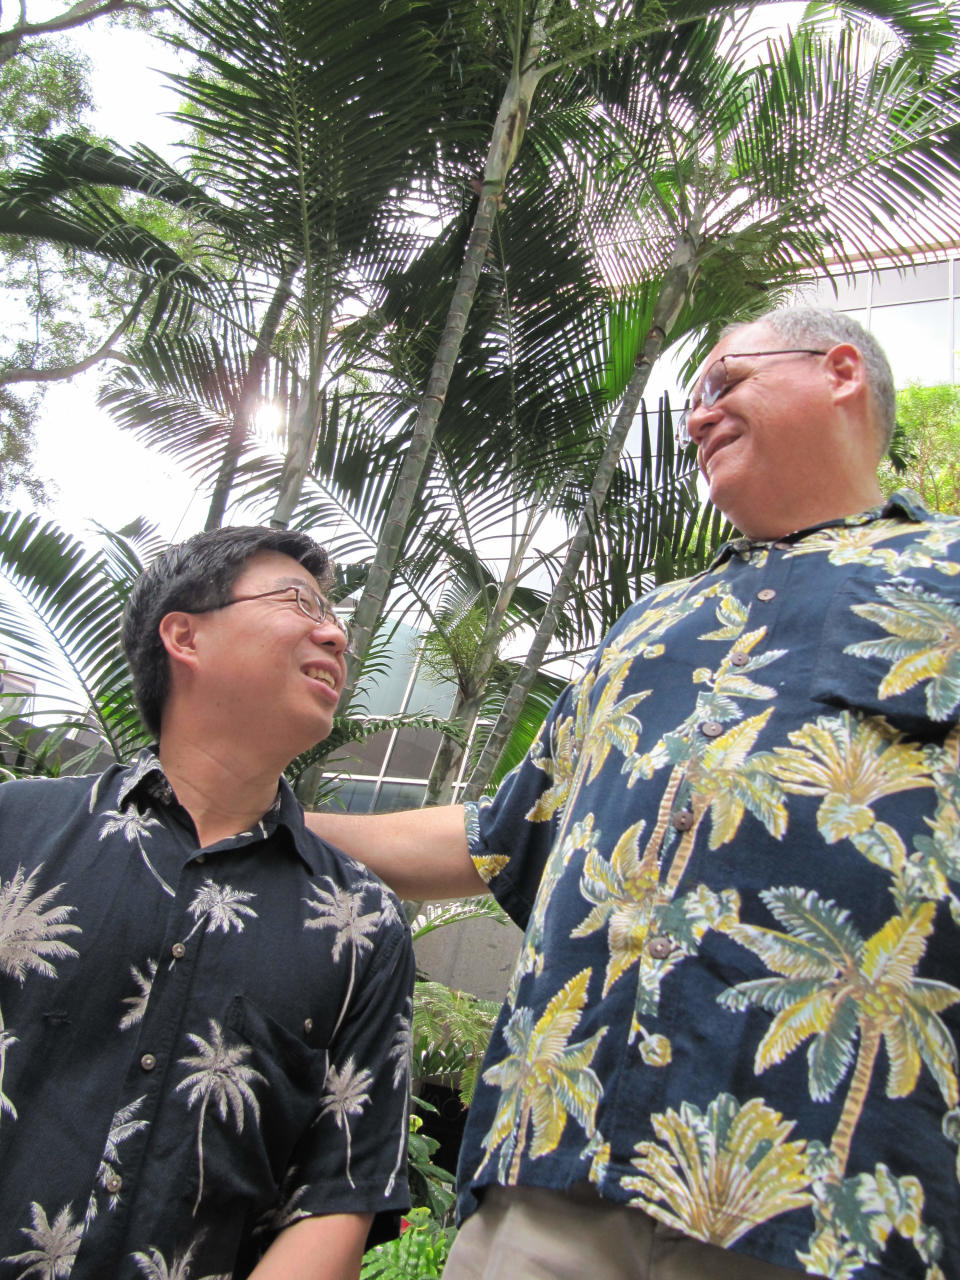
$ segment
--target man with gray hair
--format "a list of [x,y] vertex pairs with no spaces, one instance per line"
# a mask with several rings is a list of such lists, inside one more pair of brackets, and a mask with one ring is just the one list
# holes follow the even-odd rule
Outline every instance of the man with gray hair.
[[930,514],[908,493],[883,501],[875,474],[893,425],[893,384],[883,352],[851,319],[794,308],[727,330],[703,364],[682,419],[714,501],[741,531],[700,575],[655,589],[625,613],[551,711],[526,760],[481,804],[372,818],[307,817],[410,898],[491,891],[526,934],[470,1112],[460,1164],[460,1232],[444,1280],[538,1277],[767,1280],[800,1272],[852,1280],[960,1277],[958,1049],[960,1034],[960,519]]

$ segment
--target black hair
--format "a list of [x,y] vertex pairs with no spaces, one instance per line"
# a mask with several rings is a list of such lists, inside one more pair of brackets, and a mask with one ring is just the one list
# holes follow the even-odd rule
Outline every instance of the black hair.
[[256,526],[242,526],[205,531],[162,552],[135,582],[123,613],[122,644],[132,675],[135,698],[144,722],[154,737],[159,737],[162,712],[169,692],[170,674],[168,657],[159,633],[160,621],[172,611],[199,612],[220,608],[229,601],[234,583],[250,559],[263,552],[277,552],[298,561],[316,580],[322,590],[328,588],[333,575],[326,550],[304,533]]

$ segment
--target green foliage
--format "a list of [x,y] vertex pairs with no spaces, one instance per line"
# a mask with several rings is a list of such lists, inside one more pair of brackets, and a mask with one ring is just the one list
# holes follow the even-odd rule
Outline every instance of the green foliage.
[[912,383],[897,393],[897,430],[892,451],[897,458],[885,459],[879,471],[880,488],[887,497],[898,488],[907,487],[915,491],[927,507],[938,512],[960,515],[960,386],[945,384],[926,387]]
[[409,1225],[398,1239],[376,1247],[364,1256],[361,1280],[433,1280],[441,1275],[455,1232],[453,1228],[440,1226],[426,1208],[411,1209],[408,1217]]
[[[453,1188],[456,1179],[449,1171],[433,1163],[433,1157],[440,1145],[438,1141],[423,1132],[423,1118],[415,1113],[410,1115],[409,1128],[408,1159],[411,1200],[414,1207],[427,1209],[439,1222],[448,1222],[456,1198]],[[433,1107],[420,1098],[415,1103],[421,1110],[436,1111]]]
[[468,993],[455,991],[439,982],[417,981],[414,994],[413,1069],[415,1078],[436,1077],[449,1086],[457,1086],[462,1104],[468,1106],[475,1089],[482,1061],[500,1009],[499,1002],[483,1000]]
[[9,588],[0,599],[0,640],[18,671],[48,688],[36,697],[46,728],[63,732],[85,728],[93,737],[90,758],[103,751],[125,762],[147,739],[133,700],[131,679],[119,645],[119,622],[131,584],[142,568],[137,540],[150,547],[152,530],[140,529],[136,541],[102,530],[103,546],[92,550],[51,522],[42,522],[37,516],[0,512],[0,574]]
[[22,56],[0,66],[0,166],[9,166],[22,135],[42,135],[56,129],[76,127],[85,112],[92,104],[89,86],[90,61],[62,40],[35,42]]

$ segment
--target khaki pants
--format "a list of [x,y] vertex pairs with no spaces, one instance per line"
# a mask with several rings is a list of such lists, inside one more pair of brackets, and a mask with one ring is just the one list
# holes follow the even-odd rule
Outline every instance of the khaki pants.
[[588,1184],[565,1192],[525,1187],[487,1187],[479,1210],[466,1221],[455,1242],[443,1274],[445,1280],[797,1280],[798,1272],[688,1238],[639,1210],[602,1200]]

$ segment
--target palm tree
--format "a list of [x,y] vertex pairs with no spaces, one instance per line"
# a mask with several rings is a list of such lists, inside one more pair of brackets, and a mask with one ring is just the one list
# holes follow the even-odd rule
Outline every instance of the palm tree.
[[143,862],[149,872],[168,896],[175,897],[175,891],[154,865],[144,846],[144,839],[150,839],[152,828],[163,828],[159,819],[141,814],[136,805],[131,803],[124,810],[106,810],[98,835],[100,840],[114,833],[122,833],[126,840],[137,845]]
[[385,1196],[390,1194],[407,1150],[410,1077],[413,1048],[413,1000],[408,997],[402,1010],[395,1015],[396,1024],[386,1061],[393,1063],[392,1084],[394,1091],[402,1088],[404,1092],[404,1107],[402,1127],[395,1164],[385,1189]]
[[928,1068],[948,1106],[955,1106],[959,1098],[954,1040],[938,1014],[960,1000],[960,989],[942,982],[918,978],[915,973],[932,927],[936,904],[927,902],[910,906],[865,940],[856,932],[847,912],[813,892],[795,888],[776,888],[759,894],[786,932],[738,923],[728,926],[728,935],[752,951],[778,976],[741,983],[719,997],[725,1007],[739,1011],[756,1005],[776,1015],[757,1049],[755,1064],[759,1073],[776,1064],[806,1040],[815,1037],[808,1054],[810,1095],[816,1101],[829,1100],[847,1072],[859,1037],[856,1063],[831,1144],[833,1180],[842,1180],[853,1136],[871,1081],[881,1042],[886,1044],[888,1060],[887,1097],[905,1097],[914,1090],[923,1064]]
[[64,1206],[50,1223],[42,1206],[35,1202],[31,1204],[32,1227],[21,1229],[30,1239],[35,1247],[19,1254],[8,1256],[3,1260],[7,1263],[29,1264],[18,1274],[22,1280],[34,1275],[40,1280],[59,1280],[70,1275],[77,1255],[83,1231],[83,1222],[74,1222],[70,1206]]
[[623,1187],[640,1193],[636,1205],[656,1204],[658,1218],[691,1238],[728,1248],[760,1222],[811,1204],[810,1179],[804,1141],[787,1141],[794,1125],[756,1097],[741,1104],[729,1094],[721,1094],[702,1112],[690,1102],[650,1118],[660,1143],[645,1141],[637,1144],[632,1162],[639,1172],[622,1179]]
[[190,937],[205,921],[207,933],[219,930],[226,934],[232,929],[242,934],[245,926],[244,917],[257,919],[258,913],[254,908],[245,904],[256,898],[256,893],[236,889],[226,884],[219,884],[208,877],[197,891],[188,909],[196,922],[190,933]]
[[[0,972],[22,984],[31,970],[45,977],[56,977],[56,969],[52,961],[78,956],[78,951],[62,940],[65,935],[82,932],[80,927],[67,921],[75,908],[64,904],[53,906],[53,900],[65,886],[61,883],[42,893],[35,895],[34,881],[41,869],[40,865],[26,876],[23,866],[19,866],[8,882],[0,881]],[[0,1117],[5,1110],[15,1120],[17,1116],[16,1109],[2,1089],[7,1050],[17,1039],[5,1026],[0,1013]]]
[[[202,1238],[202,1234],[192,1242],[185,1250],[174,1254],[172,1261],[168,1264],[161,1251],[151,1246],[147,1252],[138,1251],[130,1255],[146,1280],[192,1280],[191,1269],[194,1255]],[[230,1280],[229,1275],[223,1273],[196,1278],[198,1280]]]
[[372,936],[376,933],[383,916],[381,907],[369,912],[362,911],[364,893],[344,890],[328,877],[322,877],[330,886],[329,891],[314,886],[311,897],[305,900],[307,907],[316,913],[317,918],[305,921],[305,929],[322,929],[331,928],[335,930],[332,948],[332,960],[337,963],[345,946],[350,946],[350,972],[346,990],[331,1040],[339,1028],[347,1010],[352,996],[356,973],[356,963],[359,956],[373,948]]
[[594,1131],[596,1109],[603,1089],[590,1064],[608,1028],[601,1029],[585,1040],[570,1044],[570,1038],[579,1023],[592,970],[587,969],[572,977],[550,1001],[535,1025],[530,1007],[516,1009],[502,1030],[511,1053],[483,1074],[484,1081],[501,1089],[497,1112],[482,1144],[487,1151],[484,1166],[501,1146],[498,1178],[515,1184],[527,1143],[529,1126],[534,1129],[529,1155],[532,1159],[556,1149],[569,1117],[573,1117],[589,1137]]
[[[105,750],[117,760],[128,761],[147,740],[134,701],[129,671],[119,648],[119,621],[132,581],[143,571],[143,557],[153,554],[159,544],[151,529],[139,525],[128,539],[103,531],[103,546],[94,551],[53,523],[32,514],[0,513],[0,572],[13,590],[16,607],[7,599],[0,606],[0,626],[5,648],[22,672],[48,691],[37,695],[48,722],[56,721],[61,732],[82,728],[94,732],[98,742],[88,758]],[[86,761],[81,756],[75,766],[81,769]]]
[[[117,1194],[109,1191],[106,1179],[117,1172],[119,1165],[119,1148],[121,1144],[136,1133],[148,1127],[149,1121],[136,1119],[137,1112],[145,1099],[144,1095],[118,1110],[112,1119],[97,1174],[100,1185],[109,1195],[108,1204],[111,1209],[115,1208],[119,1199]],[[89,1224],[98,1213],[97,1192],[95,1189],[90,1195],[85,1216],[85,1226]]]
[[[722,21],[706,22],[677,36],[652,36],[618,66],[613,58],[600,91],[611,125],[611,170],[591,169],[585,153],[582,182],[597,195],[589,215],[602,253],[634,311],[625,334],[634,334],[633,373],[622,397],[587,503],[520,677],[511,691],[471,781],[470,796],[482,792],[535,672],[543,662],[655,360],[664,350],[692,334],[702,335],[690,361],[694,367],[709,348],[720,321],[755,318],[813,266],[830,273],[828,258],[897,253],[898,234],[910,243],[909,221],[925,209],[931,165],[940,170],[954,204],[960,194],[947,131],[955,110],[948,69],[930,80],[929,66],[919,70],[911,56],[880,62],[847,31],[835,40],[810,31],[768,46],[765,57],[749,65],[744,44],[722,47],[730,34]],[[912,190],[904,204],[899,195],[901,181]]]
[[582,891],[587,901],[594,904],[586,917],[571,933],[570,937],[584,937],[604,927],[608,930],[609,955],[602,994],[606,996],[614,982],[640,959],[654,919],[653,910],[658,892],[658,870],[656,862],[641,862],[639,845],[646,823],[642,819],[626,829],[619,838],[607,862],[595,849],[588,853],[582,872]]
[[817,827],[829,844],[848,837],[862,854],[901,875],[906,861],[906,851],[898,835],[886,824],[877,823],[872,804],[884,796],[935,785],[931,773],[932,762],[922,747],[902,740],[902,735],[873,718],[863,719],[843,711],[838,717],[823,716],[788,735],[794,747],[776,747],[768,759],[770,773],[788,793],[823,797],[817,809]]
[[244,1130],[245,1106],[249,1105],[255,1121],[259,1122],[259,1103],[251,1086],[257,1083],[266,1084],[266,1078],[254,1068],[244,1064],[252,1050],[246,1045],[227,1046],[222,1028],[212,1017],[209,1021],[210,1042],[191,1032],[188,1037],[198,1051],[195,1055],[186,1055],[179,1059],[179,1065],[193,1069],[176,1087],[177,1092],[188,1089],[187,1103],[188,1109],[200,1102],[198,1126],[198,1190],[194,1208],[195,1215],[203,1193],[203,1128],[207,1108],[212,1098],[216,1106],[221,1120],[225,1122],[231,1114],[235,1131],[238,1135]]
[[136,966],[130,966],[130,974],[138,990],[138,995],[123,997],[123,1004],[130,1006],[119,1022],[119,1030],[125,1030],[136,1025],[143,1019],[150,996],[158,965],[156,959],[148,959],[145,966],[146,974]]
[[945,721],[960,704],[960,607],[916,584],[891,583],[878,587],[878,595],[887,603],[854,605],[853,612],[875,623],[888,633],[889,639],[860,642],[852,645],[845,651],[859,657],[877,657],[891,661],[890,669],[878,688],[878,696],[884,698],[903,693],[926,680],[926,713],[935,721]]
[[374,1078],[371,1072],[365,1068],[358,1070],[351,1054],[340,1069],[331,1063],[327,1071],[325,1083],[326,1091],[321,1098],[320,1116],[332,1114],[338,1128],[344,1131],[346,1144],[346,1160],[345,1169],[347,1180],[352,1188],[354,1184],[350,1170],[351,1158],[351,1138],[349,1117],[361,1114],[370,1101],[368,1090]]

